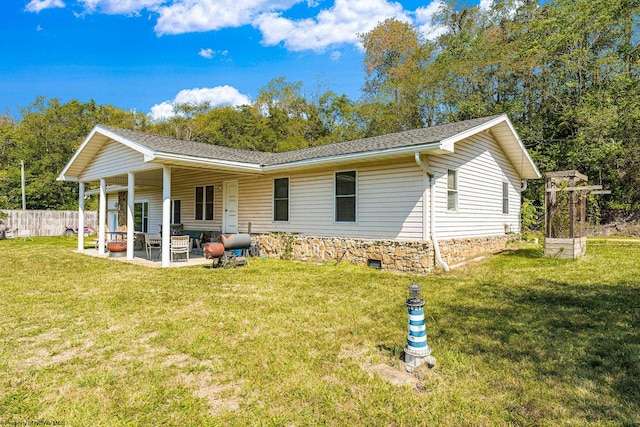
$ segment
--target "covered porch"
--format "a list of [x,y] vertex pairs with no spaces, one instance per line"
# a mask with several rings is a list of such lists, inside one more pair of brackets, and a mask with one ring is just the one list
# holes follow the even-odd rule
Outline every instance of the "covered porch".
[[[262,174],[259,163],[254,163],[254,153],[206,144],[184,141],[102,126],[96,126],[76,152],[59,176],[58,180],[79,182],[79,209],[78,228],[83,229],[85,222],[85,200],[93,194],[98,195],[97,255],[105,257],[108,232],[118,232],[127,243],[125,260],[145,259],[143,252],[137,253],[133,244],[136,234],[161,233],[160,266],[171,267],[171,224],[182,224],[185,231],[201,231],[223,233],[238,233],[238,183],[241,176]],[[78,252],[84,251],[85,237],[80,233],[78,241]]]
[[[115,236],[127,242],[135,242],[141,238],[145,240],[154,234],[159,240],[159,252],[149,265],[167,267],[185,263],[171,261],[171,238],[177,234],[190,236],[196,246],[190,254],[195,259],[202,258],[200,243],[203,236],[214,238],[221,233],[238,233],[240,228],[238,222],[238,179],[242,174],[197,168],[182,168],[175,166],[163,165],[159,168],[101,178],[97,181],[100,187],[86,192],[85,182],[80,182],[79,201],[79,227],[84,226],[84,201],[91,195],[98,195],[98,228],[96,256],[109,255],[108,243]],[[137,259],[148,262],[143,245],[126,244],[125,260]],[[79,236],[78,251],[82,251],[85,245],[84,236]]]

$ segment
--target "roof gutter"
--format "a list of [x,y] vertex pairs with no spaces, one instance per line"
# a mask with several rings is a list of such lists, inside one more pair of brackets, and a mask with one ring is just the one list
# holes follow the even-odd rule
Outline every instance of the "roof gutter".
[[[430,197],[430,234],[434,249],[436,262],[446,271],[450,271],[450,267],[448,265],[442,258],[440,252],[438,240],[435,229],[436,224],[435,184],[434,171],[422,160],[419,152],[415,152],[414,156],[417,164],[426,172],[429,177]],[[427,219],[423,217],[423,229]]]
[[262,167],[258,164],[246,163],[234,161],[218,160],[214,160],[207,158],[202,158],[176,154],[157,152],[153,156],[145,157],[145,162],[150,162],[159,160],[164,161],[183,163],[187,163],[191,165],[196,165],[205,166],[209,168],[214,167],[226,170],[262,173]]

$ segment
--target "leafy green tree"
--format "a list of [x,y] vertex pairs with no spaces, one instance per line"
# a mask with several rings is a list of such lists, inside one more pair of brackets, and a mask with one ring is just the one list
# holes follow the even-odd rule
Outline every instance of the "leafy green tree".
[[302,82],[288,82],[284,76],[272,80],[260,90],[252,109],[256,115],[263,118],[266,128],[263,133],[264,151],[276,152],[293,150],[326,143],[328,134],[319,114],[317,105],[307,101],[302,92]]
[[20,178],[20,159],[17,155],[15,133],[18,125],[11,116],[4,114],[0,118],[0,208],[7,209],[12,209],[18,207],[15,203],[21,201]]
[[404,130],[423,126],[423,118],[422,87],[420,77],[423,73],[423,59],[428,48],[417,29],[410,24],[391,18],[379,24],[370,32],[359,35],[365,51],[364,63],[366,75],[365,86],[363,90],[366,100],[377,107],[372,109],[364,108],[364,113],[377,113],[366,118],[373,134]]
[[57,99],[47,100],[41,97],[28,107],[21,110],[22,119],[15,135],[20,158],[25,161],[26,195],[28,209],[45,209],[68,208],[77,204],[77,185],[69,183],[57,182],[56,178],[62,168],[94,125],[88,120],[92,110],[98,109],[94,102],[83,104],[75,100],[63,105]]
[[[448,3],[441,11],[438,22],[448,29],[437,41],[438,50],[432,62],[428,63],[424,76],[439,76],[426,85],[440,87],[439,101],[442,106],[440,120],[450,122],[497,113],[508,113],[541,170],[577,169],[614,191],[613,203],[629,212],[640,207],[639,182],[635,173],[638,148],[638,112],[640,108],[639,89],[638,30],[639,2],[620,0],[613,1],[557,0],[543,3],[527,0],[494,2],[490,11]],[[541,204],[543,199],[541,184],[529,186],[528,195]]]
[[353,101],[345,94],[339,95],[331,91],[327,91],[321,96],[318,103],[318,115],[321,122],[328,135],[329,142],[338,142],[357,139],[365,136],[365,127],[363,122],[359,113],[359,105]]
[[22,118],[19,123],[14,123],[4,118],[0,126],[3,141],[0,156],[4,171],[0,176],[0,194],[5,195],[0,200],[3,208],[21,208],[20,161],[24,161],[25,165],[26,200],[28,209],[72,209],[77,207],[78,184],[56,181],[57,177],[72,155],[96,124],[103,124],[142,130],[146,128],[146,120],[143,115],[127,112],[111,106],[99,106],[93,101],[84,103],[74,100],[62,104],[58,99],[48,99],[39,96],[30,106],[21,109]]
[[223,107],[215,108],[194,118],[195,126],[197,130],[194,134],[193,139],[197,141],[223,146],[253,150],[260,150],[269,143],[265,138],[265,133],[268,129],[263,117],[255,113],[250,105],[238,107]]
[[185,103],[173,105],[173,114],[169,119],[163,120],[150,127],[150,131],[157,134],[181,140],[188,141],[192,140],[194,135],[199,133],[195,118],[206,114],[214,108],[207,102],[196,104]]

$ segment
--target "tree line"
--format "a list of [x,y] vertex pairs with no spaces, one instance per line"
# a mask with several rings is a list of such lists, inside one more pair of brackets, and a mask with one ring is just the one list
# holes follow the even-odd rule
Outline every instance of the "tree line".
[[[253,104],[239,107],[214,107],[210,105],[174,105],[175,116],[155,123],[147,115],[97,103],[40,98],[20,110],[20,121],[5,114],[0,117],[0,209],[20,208],[20,160],[26,160],[27,204],[29,209],[73,209],[78,205],[76,184],[56,182],[56,177],[94,125],[101,124],[225,146],[273,152],[297,149],[502,113],[509,116],[541,172],[574,168],[589,176],[591,182],[612,190],[612,195],[601,200],[598,215],[605,221],[617,215],[628,215],[640,210],[640,0],[553,0],[540,3],[532,0],[496,0],[489,10],[449,2],[443,5],[433,23],[441,35],[429,40],[412,24],[392,19],[379,23],[372,31],[359,35],[365,52],[363,64],[365,82],[358,100],[320,88],[309,96],[301,82],[289,82],[286,77],[276,77],[260,89]],[[543,182],[530,184],[524,196],[535,206],[543,204]]]

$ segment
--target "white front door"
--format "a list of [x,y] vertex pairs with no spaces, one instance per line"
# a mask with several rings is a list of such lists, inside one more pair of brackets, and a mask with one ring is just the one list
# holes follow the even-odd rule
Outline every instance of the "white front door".
[[238,233],[238,181],[225,181],[223,184],[224,199],[223,226],[223,233]]

